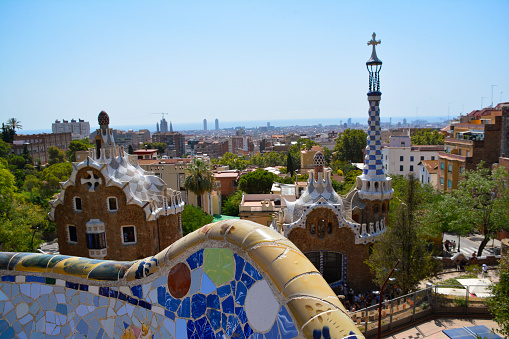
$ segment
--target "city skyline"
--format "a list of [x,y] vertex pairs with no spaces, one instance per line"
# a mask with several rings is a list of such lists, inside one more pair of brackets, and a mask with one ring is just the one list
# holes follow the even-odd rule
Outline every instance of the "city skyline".
[[365,65],[372,49],[366,44],[374,30],[383,43],[377,47],[378,57],[384,62],[381,77],[383,119],[389,117],[412,120],[431,116],[454,117],[491,104],[493,90],[493,104],[508,100],[507,71],[500,70],[508,50],[503,24],[509,3],[502,1],[474,2],[431,2],[420,4],[393,1],[386,3],[373,2],[349,3],[323,1],[318,3],[286,2],[233,3],[221,1],[217,2],[171,3],[152,1],[147,3],[121,2],[79,2],[65,3],[48,1],[44,2],[0,2],[0,33],[6,53],[0,55],[0,107],[2,122],[13,116],[22,122],[23,130],[50,129],[54,120],[64,118],[82,118],[96,125],[92,117],[103,109],[116,121],[121,121],[126,125],[155,125],[156,121],[150,112],[169,112],[167,120],[173,122],[174,128],[187,122],[218,119],[223,123],[253,119],[271,121],[294,119],[339,120],[354,119],[367,120],[365,101],[368,74]]

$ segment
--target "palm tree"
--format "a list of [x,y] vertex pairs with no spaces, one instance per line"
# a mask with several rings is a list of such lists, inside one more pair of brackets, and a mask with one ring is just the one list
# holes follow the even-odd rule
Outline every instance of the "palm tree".
[[202,208],[201,197],[204,193],[212,191],[214,182],[214,177],[211,171],[210,166],[208,163],[201,159],[196,159],[187,166],[186,170],[187,176],[185,182],[185,188],[190,191],[196,194],[198,198],[198,207]]
[[15,118],[9,118],[7,121],[6,125],[14,130],[18,129],[22,129],[22,126],[20,121]]

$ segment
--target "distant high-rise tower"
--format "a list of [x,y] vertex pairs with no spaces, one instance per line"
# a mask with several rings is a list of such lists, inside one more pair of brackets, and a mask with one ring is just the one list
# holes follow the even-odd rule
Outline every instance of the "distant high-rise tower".
[[376,211],[376,214],[366,215],[365,223],[377,222],[380,217],[378,214],[380,210],[388,215],[388,203],[392,198],[394,190],[392,189],[391,178],[386,176],[382,161],[380,115],[379,105],[381,98],[379,73],[383,62],[377,58],[375,47],[380,41],[375,40],[376,35],[373,32],[372,39],[367,44],[373,46],[371,58],[366,63],[369,73],[369,92],[367,93],[369,104],[368,133],[366,151],[364,166],[362,175],[357,177],[356,189],[358,190],[358,196],[366,202],[367,209]]
[[159,123],[156,123],[156,132],[159,133],[160,131],[159,127]]
[[168,131],[168,124],[164,117],[162,117],[160,124],[160,132],[163,133],[167,133]]
[[270,122],[267,122],[267,128],[270,129]]
[[219,121],[216,117],[215,122],[215,130],[218,131],[219,129]]
[[352,123],[352,119],[350,118],[348,118],[348,125],[351,125]]
[[207,121],[205,118],[203,121],[203,127],[204,131],[207,131]]
[[173,133],[173,129],[171,121],[170,122],[170,131],[168,132]]

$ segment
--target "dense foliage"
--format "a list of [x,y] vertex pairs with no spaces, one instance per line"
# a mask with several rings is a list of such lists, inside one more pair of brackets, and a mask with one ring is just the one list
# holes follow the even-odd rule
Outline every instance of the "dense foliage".
[[372,254],[366,263],[376,275],[375,281],[380,286],[383,282],[396,261],[400,259],[399,271],[393,273],[398,285],[405,294],[414,289],[421,280],[435,273],[439,268],[431,253],[431,246],[426,235],[422,233],[417,217],[425,204],[433,198],[433,192],[423,187],[415,177],[411,176],[407,178],[399,177],[394,186],[396,191],[394,199],[399,203],[390,206],[393,211],[390,218],[390,223],[379,241],[374,245]]
[[336,140],[336,145],[334,149],[335,155],[335,160],[346,162],[357,163],[363,163],[363,150],[367,144],[367,135],[364,131],[356,129],[346,129]]
[[201,209],[191,205],[186,204],[183,211],[181,216],[182,220],[182,226],[183,236],[184,236],[198,229],[203,226],[212,222],[213,217],[205,213]]
[[238,189],[247,193],[248,194],[266,194],[270,193],[273,183],[278,179],[277,175],[262,169],[258,169],[243,175],[239,180],[239,184]]
[[445,139],[444,135],[439,133],[438,130],[424,129],[418,129],[413,132],[411,137],[411,141],[412,145],[443,145]]
[[481,233],[484,237],[479,247],[477,255],[481,256],[484,249],[490,239],[500,230],[509,230],[509,189],[506,183],[509,179],[509,174],[503,166],[497,166],[491,171],[480,163],[476,170],[465,171],[457,189],[445,194],[431,203],[422,217],[422,223],[430,233],[453,232],[464,234],[474,231]]
[[239,216],[239,209],[242,199],[243,194],[245,193],[240,190],[237,190],[234,194],[229,197],[223,204],[222,209],[222,214],[232,216]]
[[499,282],[491,286],[493,296],[487,300],[491,312],[500,328],[499,333],[505,338],[509,337],[509,257],[503,256],[501,259],[499,267],[500,275]]
[[204,193],[212,191],[214,183],[214,177],[211,171],[209,163],[201,159],[195,159],[187,166],[186,171],[185,188],[190,191],[197,195],[198,199],[198,207],[202,207],[201,201],[201,197]]

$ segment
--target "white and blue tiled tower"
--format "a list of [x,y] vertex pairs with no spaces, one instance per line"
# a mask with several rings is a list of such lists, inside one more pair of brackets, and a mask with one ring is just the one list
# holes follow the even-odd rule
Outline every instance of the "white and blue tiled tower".
[[391,199],[393,195],[393,191],[391,183],[391,178],[386,176],[382,161],[381,142],[380,113],[379,105],[381,97],[379,73],[383,62],[377,57],[375,47],[382,42],[375,39],[376,35],[374,32],[371,39],[367,44],[373,47],[371,58],[366,63],[369,73],[369,92],[367,93],[369,105],[368,133],[365,160],[363,174],[357,177],[357,188],[359,198],[370,201],[378,201],[383,202]]

